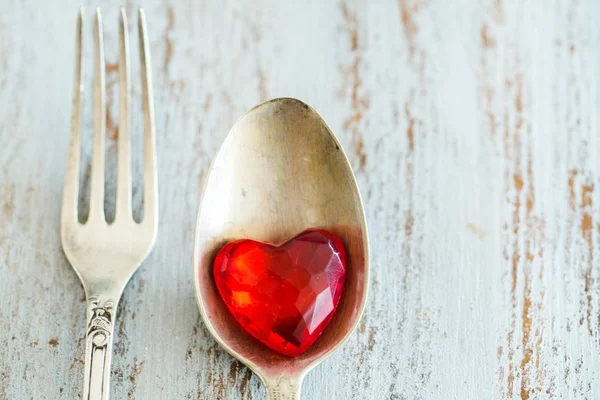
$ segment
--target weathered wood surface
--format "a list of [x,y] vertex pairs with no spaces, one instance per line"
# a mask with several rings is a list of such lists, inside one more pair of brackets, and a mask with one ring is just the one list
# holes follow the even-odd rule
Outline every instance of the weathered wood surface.
[[[144,1],[152,43],[159,150],[161,219],[158,245],[127,288],[119,309],[113,373],[113,396],[119,399],[262,399],[265,393],[257,378],[218,347],[200,323],[192,285],[192,245],[194,221],[200,189],[211,158],[236,118],[257,103],[278,96],[295,96],[315,106],[338,135],[352,162],[364,197],[372,244],[372,284],[366,313],[356,333],[343,348],[307,376],[302,394],[307,399],[600,399],[600,140],[599,129],[600,1],[424,1],[164,1]],[[81,285],[62,253],[59,237],[59,213],[69,125],[77,2],[0,0],[0,399],[69,399],[80,398],[85,310]],[[105,1],[104,8],[109,85],[108,152],[113,157],[118,129],[116,53],[118,1]],[[88,22],[88,70],[91,66],[91,26]],[[132,26],[137,4],[126,3]]]

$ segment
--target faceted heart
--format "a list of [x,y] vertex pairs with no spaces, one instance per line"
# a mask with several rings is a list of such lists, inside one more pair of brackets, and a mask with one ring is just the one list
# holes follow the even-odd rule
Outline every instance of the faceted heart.
[[341,296],[346,272],[346,255],[341,239],[325,230],[314,229],[305,231],[282,245],[277,246],[246,239],[234,241],[223,247],[216,256],[213,270],[217,289],[232,315],[246,331],[271,349],[288,356],[295,357],[307,350],[318,338],[332,318]]

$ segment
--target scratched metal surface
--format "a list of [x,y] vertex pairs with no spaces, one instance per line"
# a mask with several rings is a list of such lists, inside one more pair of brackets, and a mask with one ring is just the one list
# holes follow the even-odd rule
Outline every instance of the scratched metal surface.
[[[256,376],[217,347],[200,322],[193,292],[191,270],[193,228],[200,189],[211,158],[236,118],[260,101],[279,96],[299,97],[315,107],[337,134],[354,167],[365,203],[372,244],[372,283],[366,313],[356,333],[343,348],[307,376],[302,394],[305,399],[600,399],[600,138],[599,131],[600,1],[416,1],[172,1],[145,0],[152,47],[158,132],[161,223],[157,246],[128,287],[119,308],[112,379],[114,399],[262,399],[265,393]],[[74,399],[81,395],[85,303],[80,283],[61,252],[58,222],[69,125],[77,1],[60,2],[0,0],[0,399]],[[108,158],[114,160],[117,125],[117,1],[104,1],[109,96]],[[91,22],[88,18],[87,67],[91,69]],[[126,3],[132,25],[137,4]],[[134,82],[134,96],[140,96],[139,82]],[[139,128],[139,111],[133,125]]]

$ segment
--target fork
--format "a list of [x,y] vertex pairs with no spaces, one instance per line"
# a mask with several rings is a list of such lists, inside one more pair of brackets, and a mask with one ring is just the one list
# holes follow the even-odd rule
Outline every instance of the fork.
[[105,219],[104,206],[104,146],[106,115],[105,72],[101,10],[96,9],[95,26],[93,145],[89,215],[86,223],[79,223],[78,216],[79,178],[81,142],[81,117],[83,84],[82,77],[82,53],[83,9],[79,11],[77,22],[75,72],[69,152],[65,176],[61,217],[61,239],[64,252],[80,279],[86,293],[87,319],[83,400],[108,400],[110,388],[109,384],[113,337],[117,306],[126,284],[148,254],[155,243],[158,224],[158,200],[153,99],[148,38],[144,12],[139,9],[138,24],[141,62],[144,132],[144,214],[142,222],[135,222],[132,216],[131,195],[132,190],[130,164],[130,71],[127,21],[125,11],[121,7],[119,27],[119,65],[120,119],[119,128],[116,206],[114,222],[109,224]]

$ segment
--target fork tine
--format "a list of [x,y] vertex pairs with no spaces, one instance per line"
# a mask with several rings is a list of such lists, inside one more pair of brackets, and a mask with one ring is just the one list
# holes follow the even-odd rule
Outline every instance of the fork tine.
[[144,130],[144,224],[151,224],[156,228],[158,220],[158,195],[155,144],[155,134],[154,111],[152,81],[148,37],[144,11],[140,8],[139,13],[138,22],[141,64],[143,100]]
[[120,111],[119,135],[118,140],[118,181],[117,186],[116,219],[121,215],[131,217],[131,182],[130,149],[130,118],[129,114],[130,100],[130,74],[129,43],[127,21],[125,9],[121,7],[120,11],[119,44],[119,67]]
[[62,211],[62,220],[77,221],[78,217],[79,177],[81,142],[81,94],[83,90],[82,73],[82,41],[83,19],[83,8],[81,8],[78,14],[76,32],[76,56],[74,74],[74,81],[72,111],[70,140],[68,157],[64,180]]
[[90,198],[90,211],[89,219],[99,219],[104,221],[104,192],[105,136],[106,114],[105,73],[105,65],[103,43],[103,38],[102,21],[100,9],[96,8],[95,33],[95,68],[94,91],[94,122],[92,168],[92,172]]

